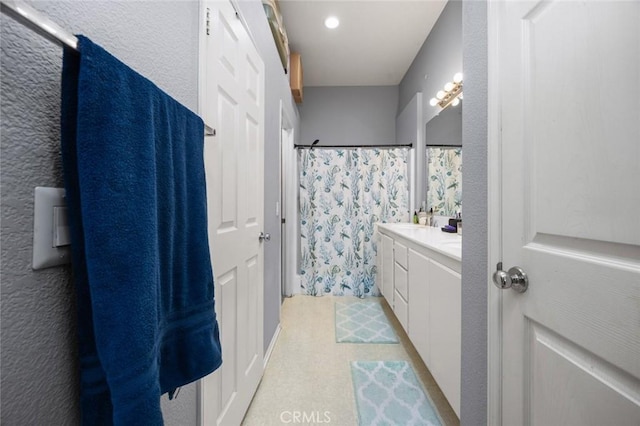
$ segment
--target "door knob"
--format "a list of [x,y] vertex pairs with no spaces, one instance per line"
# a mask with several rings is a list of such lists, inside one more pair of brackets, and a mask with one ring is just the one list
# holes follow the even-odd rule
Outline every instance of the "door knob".
[[493,283],[500,289],[507,289],[511,288],[520,293],[524,293],[528,287],[528,277],[522,268],[515,266],[506,271],[502,270],[502,262],[498,262],[496,270],[493,275]]
[[270,234],[268,233],[261,232],[259,236],[259,241],[262,242],[266,240],[266,241],[270,241]]

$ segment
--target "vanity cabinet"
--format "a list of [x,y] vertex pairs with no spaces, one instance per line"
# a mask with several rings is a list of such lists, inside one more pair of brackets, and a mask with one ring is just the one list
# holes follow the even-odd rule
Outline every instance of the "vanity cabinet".
[[383,294],[422,359],[458,416],[460,415],[461,341],[461,268],[460,255],[451,255],[450,237],[442,237],[432,228],[420,233],[407,233],[393,232],[393,225],[387,225],[379,228],[382,250],[381,273]]

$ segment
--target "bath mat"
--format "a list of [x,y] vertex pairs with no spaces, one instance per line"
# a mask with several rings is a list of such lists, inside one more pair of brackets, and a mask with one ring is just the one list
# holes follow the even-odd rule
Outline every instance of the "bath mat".
[[351,369],[359,421],[359,426],[388,425],[418,425],[439,426],[443,424],[429,397],[424,392],[410,364],[406,361],[356,361],[351,363]]
[[379,303],[359,301],[357,302],[335,302],[336,341],[339,343],[398,343],[398,339],[392,327],[384,313]]

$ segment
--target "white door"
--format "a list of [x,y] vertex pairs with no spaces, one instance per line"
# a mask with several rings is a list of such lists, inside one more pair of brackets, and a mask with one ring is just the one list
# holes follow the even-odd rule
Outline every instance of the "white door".
[[216,135],[205,139],[205,168],[207,176],[207,190],[210,240],[215,281],[216,310],[220,327],[223,363],[220,369],[203,380],[201,397],[203,424],[235,425],[241,422],[262,376],[263,368],[263,247],[258,238],[263,228],[264,65],[234,9],[229,1],[205,1],[201,3],[204,19],[209,18],[202,35],[202,108],[205,121],[215,128]]
[[491,236],[501,239],[501,254],[491,260],[503,260],[505,270],[518,265],[528,274],[529,288],[524,294],[511,290],[494,291],[502,296],[502,425],[640,425],[640,1],[548,1],[536,2],[512,1],[491,3],[489,16],[490,52],[490,152],[501,152],[500,175],[490,187],[501,192],[502,223]]

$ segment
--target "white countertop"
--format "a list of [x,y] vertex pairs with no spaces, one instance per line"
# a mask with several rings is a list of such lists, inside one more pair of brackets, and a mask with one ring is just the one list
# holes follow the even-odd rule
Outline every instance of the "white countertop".
[[447,233],[442,231],[440,227],[429,227],[408,223],[377,223],[378,228],[384,232],[390,232],[413,242],[428,249],[433,250],[461,262],[461,248],[462,236],[454,233]]

